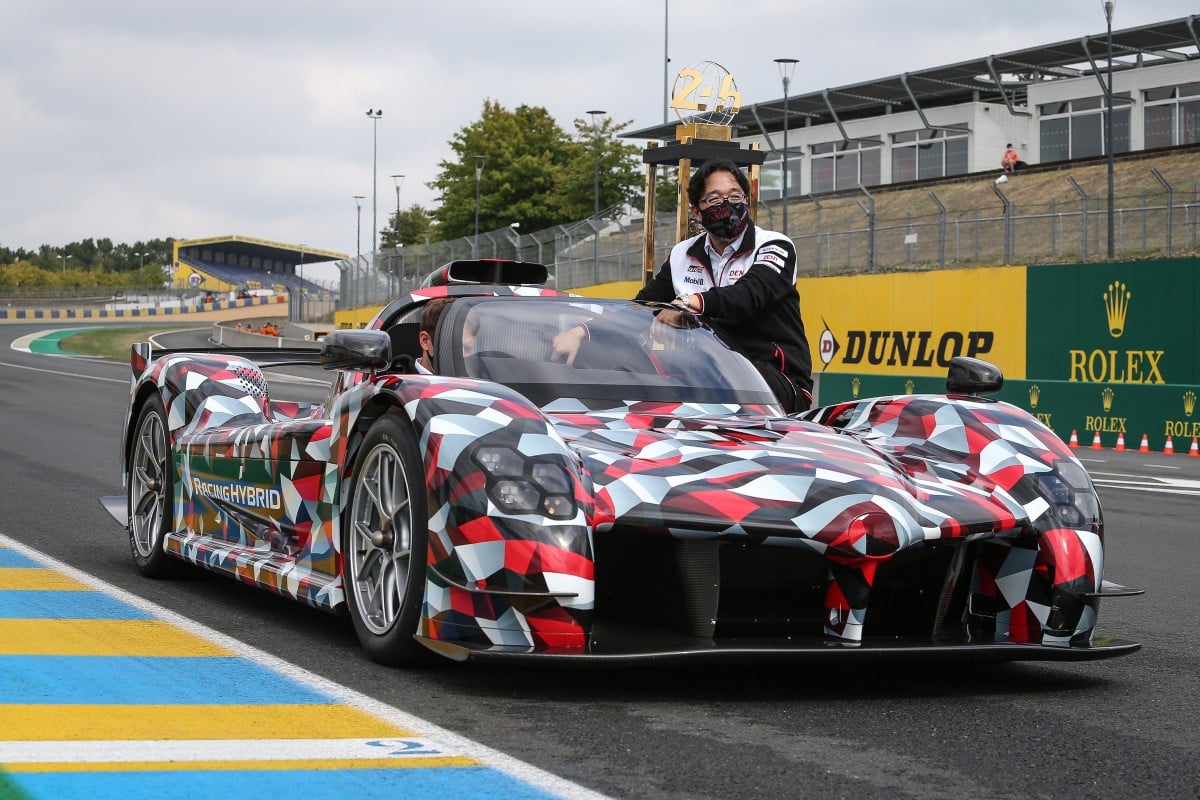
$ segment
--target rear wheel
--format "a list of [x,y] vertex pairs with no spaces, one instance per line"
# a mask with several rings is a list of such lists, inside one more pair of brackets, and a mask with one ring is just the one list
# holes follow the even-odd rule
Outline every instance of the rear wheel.
[[426,571],[427,517],[422,464],[413,435],[400,414],[391,411],[372,425],[362,445],[343,522],[342,548],[344,585],[350,616],[361,645],[373,660],[393,666],[412,665],[430,654],[414,639],[421,612]]
[[159,396],[151,396],[143,406],[138,416],[129,459],[128,501],[130,546],[134,563],[144,576],[157,578],[169,575],[176,563],[164,550],[165,534],[170,530],[172,521],[173,477],[167,437],[166,416]]

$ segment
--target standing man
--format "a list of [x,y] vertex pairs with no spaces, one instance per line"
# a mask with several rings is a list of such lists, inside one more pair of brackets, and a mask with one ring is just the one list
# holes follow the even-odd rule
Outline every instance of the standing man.
[[749,217],[750,182],[737,166],[729,161],[707,161],[694,172],[688,184],[689,211],[705,231],[676,245],[667,261],[634,299],[675,303],[682,311],[665,310],[658,319],[670,323],[664,316],[689,311],[704,318],[729,346],[739,351],[753,363],[766,380],[787,414],[807,410],[812,404],[811,356],[799,307],[795,246],[789,237],[753,225]]

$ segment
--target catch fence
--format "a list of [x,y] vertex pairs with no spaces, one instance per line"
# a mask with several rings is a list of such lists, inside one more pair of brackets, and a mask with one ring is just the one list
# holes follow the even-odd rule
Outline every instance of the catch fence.
[[[794,198],[788,207],[790,232],[798,253],[798,273],[806,277],[905,270],[1054,262],[1088,262],[1108,259],[1108,197],[1087,190],[1071,176],[1058,173],[1041,179],[1069,185],[1070,197],[1013,189],[1013,183],[974,182],[971,203],[950,185],[873,195],[865,189],[835,196]],[[378,251],[341,262],[340,309],[379,305],[418,285],[434,270],[451,260],[471,258],[513,258],[548,265],[552,285],[565,290],[619,281],[641,280],[643,259],[643,218],[612,207],[601,214],[598,225],[593,218],[525,234],[512,227],[480,232],[476,237]],[[1194,180],[1182,187],[1172,185],[1156,168],[1145,173],[1150,187],[1112,198],[1114,259],[1172,256],[1196,251],[1200,240],[1200,185]],[[675,213],[662,213],[655,221],[655,264],[662,264],[675,241]],[[777,201],[759,203],[758,225],[777,230],[782,226],[782,204]]]

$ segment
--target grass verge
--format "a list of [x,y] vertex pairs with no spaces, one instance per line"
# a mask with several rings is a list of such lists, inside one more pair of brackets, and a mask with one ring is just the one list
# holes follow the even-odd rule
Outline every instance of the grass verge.
[[140,341],[146,341],[151,335],[178,330],[179,326],[174,326],[130,327],[91,329],[60,339],[59,345],[63,350],[77,354],[101,356],[118,360],[128,360],[131,344]]

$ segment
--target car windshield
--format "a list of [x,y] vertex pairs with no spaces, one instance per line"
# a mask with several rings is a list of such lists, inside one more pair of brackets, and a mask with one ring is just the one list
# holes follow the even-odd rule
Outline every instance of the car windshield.
[[[500,383],[512,387],[541,406],[566,397],[589,401],[650,401],[752,405],[776,405],[775,398],[755,368],[740,355],[729,349],[692,315],[684,315],[685,327],[672,327],[656,320],[662,309],[626,301],[568,297],[519,298],[503,297],[461,298],[448,307],[437,332],[438,359],[448,373]],[[554,354],[553,337],[581,326],[588,332],[572,365]]]

